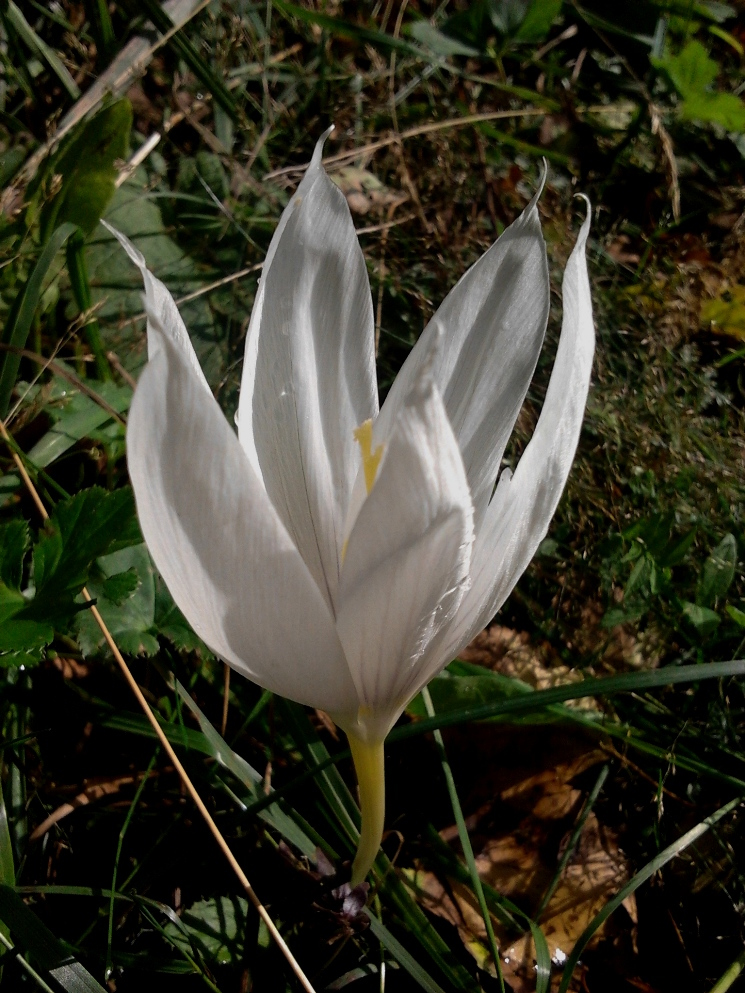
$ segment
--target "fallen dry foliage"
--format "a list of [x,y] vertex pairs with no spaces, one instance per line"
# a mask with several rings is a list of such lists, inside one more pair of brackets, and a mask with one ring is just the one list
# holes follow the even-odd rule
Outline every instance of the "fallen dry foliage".
[[[582,792],[573,782],[581,774],[604,759],[604,752],[592,749],[564,761],[547,762],[545,768],[501,791],[493,803],[493,811],[512,827],[502,832],[491,827],[488,837],[482,837],[476,849],[476,864],[481,880],[531,914],[535,914],[554,877],[582,805]],[[591,811],[540,920],[553,963],[560,967],[577,939],[603,906],[630,878],[630,868],[613,831],[602,825]],[[465,946],[481,966],[496,974],[489,954],[484,923],[473,891],[457,881],[439,879],[435,874],[421,868],[414,876],[415,885],[422,890],[424,906],[455,925]],[[516,993],[532,993],[535,987],[535,954],[530,933],[517,939],[494,918],[495,934],[502,953],[502,972]],[[624,905],[634,926],[636,922],[636,906],[633,895]],[[453,827],[440,832],[445,840],[457,840],[457,829]],[[601,929],[592,941],[595,945],[605,932]]]

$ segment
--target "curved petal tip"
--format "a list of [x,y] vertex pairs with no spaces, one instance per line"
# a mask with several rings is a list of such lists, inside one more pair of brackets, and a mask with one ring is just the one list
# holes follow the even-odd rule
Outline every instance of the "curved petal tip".
[[574,197],[584,200],[587,208],[587,212],[581,228],[579,238],[584,238],[586,240],[592,217],[592,205],[587,195],[583,193],[576,193]]
[[322,163],[323,150],[325,143],[331,132],[335,130],[335,126],[333,123],[320,137],[317,142],[314,150],[310,165],[310,168],[320,167]]

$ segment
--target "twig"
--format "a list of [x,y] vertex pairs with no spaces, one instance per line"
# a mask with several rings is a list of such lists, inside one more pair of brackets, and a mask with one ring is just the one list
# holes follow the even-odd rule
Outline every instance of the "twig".
[[[315,993],[314,989],[290,950],[264,906],[256,894],[248,879],[188,775],[127,665],[106,624],[86,588],[82,588],[82,595],[89,604],[89,608],[125,678],[151,726],[219,847],[229,863],[250,901],[265,924],[270,934],[279,947],[300,983],[305,993]],[[8,444],[21,476],[43,520],[48,520],[49,516],[43,503],[20,458],[14,449],[4,421],[0,420],[0,433]]]
[[[198,298],[207,293],[244,277],[261,269],[264,263],[258,263],[220,279],[208,285],[174,300],[177,306],[191,301]],[[141,312],[120,322],[117,326],[120,329],[147,317],[146,312]]]
[[44,369],[49,369],[56,375],[67,380],[104,410],[121,425],[126,425],[126,419],[98,393],[89,386],[73,372],[54,360],[28,349],[16,347],[6,343],[0,343],[0,350],[6,351],[34,361]]
[[[520,110],[511,110],[488,112],[416,126],[398,134],[394,134],[348,151],[342,152],[324,159],[324,165],[334,165],[358,158],[397,143],[420,135],[498,119],[509,119],[534,116],[546,116],[547,110],[538,108],[527,108]],[[309,162],[304,164],[289,166],[271,172],[262,177],[263,181],[304,171],[308,168]]]

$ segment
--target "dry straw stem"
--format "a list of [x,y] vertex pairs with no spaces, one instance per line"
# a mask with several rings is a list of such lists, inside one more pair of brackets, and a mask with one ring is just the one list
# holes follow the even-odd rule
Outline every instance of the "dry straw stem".
[[[264,922],[270,934],[279,947],[306,993],[315,993],[314,989],[273,922],[267,911],[256,894],[225,839],[213,819],[166,736],[128,667],[111,634],[87,590],[83,587],[82,594],[91,606],[90,610],[133,693],[201,815],[237,877],[247,896]],[[8,444],[21,477],[43,520],[48,520],[49,515],[21,459],[13,447],[4,421],[0,420],[0,433]]]
[[[407,129],[358,147],[324,158],[323,162],[325,166],[338,165],[347,161],[361,158],[381,149],[421,135],[495,120],[528,117],[546,117],[551,112],[541,108],[528,107],[517,110],[508,110],[479,113],[451,119],[430,122]],[[606,105],[600,104],[577,109],[578,113],[607,114],[629,109],[632,105],[628,103]],[[263,181],[286,175],[304,172],[310,163],[285,167],[272,171],[263,176]]]

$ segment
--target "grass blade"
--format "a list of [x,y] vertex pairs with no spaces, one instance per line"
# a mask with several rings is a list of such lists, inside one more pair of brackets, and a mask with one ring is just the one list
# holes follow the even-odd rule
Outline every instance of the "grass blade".
[[365,907],[365,912],[370,922],[371,931],[387,949],[403,969],[419,984],[420,988],[428,993],[445,993],[442,989],[370,910]]
[[18,942],[42,970],[47,972],[68,993],[107,993],[104,989],[69,953],[66,947],[49,930],[11,887],[0,884],[0,916]]
[[[21,349],[25,348],[34,315],[40,299],[44,280],[55,256],[59,250],[77,229],[77,225],[67,222],[56,229],[47,243],[27,283],[20,290],[12,307],[3,337],[5,343]],[[7,414],[11,395],[17,376],[20,363],[20,356],[12,352],[5,352],[0,369],[0,419],[4,420]]]
[[10,0],[5,11],[5,15],[12,26],[28,47],[37,54],[40,58],[58,78],[61,84],[73,100],[77,100],[81,95],[80,90],[67,69],[53,50],[38,36],[14,2]]
[[710,829],[715,824],[734,810],[742,803],[745,798],[740,795],[702,821],[679,838],[647,863],[604,907],[595,917],[579,937],[567,960],[558,993],[566,993],[574,971],[585,948],[595,933],[626,898],[634,892],[668,862],[678,855]]
[[554,877],[547,889],[535,914],[535,921],[540,920],[554,893],[563,873],[575,850],[585,823],[601,790],[609,771],[609,765],[604,765],[601,770],[577,820],[574,830],[558,864]]
[[[76,302],[82,316],[90,313],[93,304],[85,259],[85,238],[80,230],[67,241],[67,258],[68,272]],[[90,347],[95,359],[95,365],[98,378],[104,381],[112,379],[109,363],[101,339],[98,319],[90,315],[83,327]]]
[[444,727],[511,714],[522,714],[539,711],[552,705],[569,700],[631,692],[663,686],[696,682],[707,679],[745,675],[745,660],[740,659],[723,662],[677,666],[669,666],[656,670],[626,673],[615,676],[586,679],[580,683],[575,683],[534,691],[526,686],[523,694],[508,699],[470,707],[461,708],[394,729],[389,736],[389,740],[401,740]]
[[[179,697],[188,707],[197,719],[211,754],[219,764],[230,771],[247,789],[252,800],[258,796],[257,786],[262,782],[262,776],[245,759],[230,748],[218,731],[214,728],[179,680],[174,679],[174,684]],[[317,845],[297,822],[297,817],[290,807],[275,807],[259,811],[258,816],[309,859],[315,860]]]
[[233,121],[239,121],[241,116],[234,98],[222,81],[206,63],[192,43],[179,31],[174,31],[174,23],[156,0],[140,0],[139,6],[144,10],[157,29],[164,34],[170,34],[169,44],[192,70],[204,87],[211,91],[215,100],[230,117]]
[[[461,845],[469,872],[471,885],[479,904],[493,961],[502,993],[505,993],[504,979],[502,974],[499,950],[497,946],[489,910],[487,906],[473,851],[452,772],[447,756],[441,731],[436,730],[433,735],[436,747],[445,778]],[[434,717],[435,713],[429,690],[425,686],[421,692],[429,718]]]

